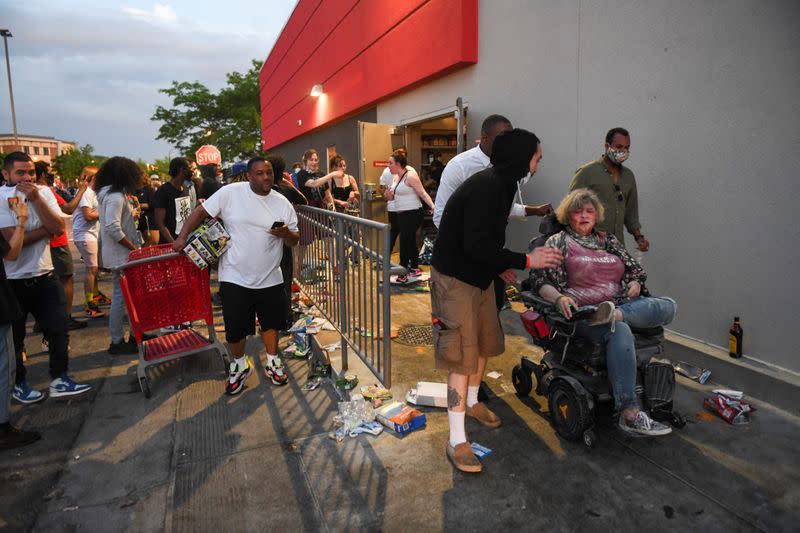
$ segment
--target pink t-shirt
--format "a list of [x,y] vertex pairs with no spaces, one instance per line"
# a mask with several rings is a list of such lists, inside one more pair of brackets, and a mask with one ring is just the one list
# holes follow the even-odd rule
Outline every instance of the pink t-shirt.
[[568,281],[566,293],[572,296],[579,305],[593,305],[608,300],[612,300],[621,292],[621,280],[625,270],[622,260],[617,256],[603,250],[596,250],[583,247],[572,238],[567,237],[567,249],[566,268]]

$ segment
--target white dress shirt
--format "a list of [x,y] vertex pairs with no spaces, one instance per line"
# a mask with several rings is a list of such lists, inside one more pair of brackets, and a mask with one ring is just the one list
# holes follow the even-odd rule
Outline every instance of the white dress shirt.
[[[491,166],[490,158],[480,149],[480,145],[459,154],[449,161],[443,170],[439,186],[437,190],[433,221],[438,229],[447,202],[456,189],[471,176]],[[525,205],[515,202],[511,208],[509,217],[525,219]]]

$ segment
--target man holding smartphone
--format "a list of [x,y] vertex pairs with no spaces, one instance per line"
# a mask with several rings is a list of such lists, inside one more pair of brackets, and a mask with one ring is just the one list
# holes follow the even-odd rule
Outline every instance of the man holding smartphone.
[[245,355],[246,336],[255,333],[255,318],[259,320],[261,337],[266,349],[265,375],[275,385],[284,385],[289,382],[282,362],[278,355],[278,331],[287,327],[284,309],[283,277],[280,266],[284,245],[291,247],[297,244],[300,236],[295,212],[290,202],[282,194],[272,190],[275,178],[272,165],[263,157],[254,157],[247,164],[248,182],[234,183],[221,188],[193,211],[174,243],[173,250],[182,251],[190,234],[206,217],[220,217],[231,237],[231,248],[220,257],[219,276],[226,335],[232,357],[225,394],[235,395],[241,392],[253,369],[252,360]]
[[68,374],[69,356],[67,319],[65,312],[66,301],[63,287],[55,274],[48,243],[53,236],[63,233],[65,229],[64,222],[59,215],[60,210],[53,194],[49,188],[35,185],[35,166],[29,155],[21,152],[12,152],[5,157],[2,172],[8,183],[0,189],[0,232],[10,241],[17,223],[16,216],[7,200],[13,196],[29,204],[28,218],[25,225],[25,242],[17,258],[12,261],[4,259],[6,273],[22,312],[13,324],[13,333],[17,367],[13,398],[24,405],[43,400],[44,395],[30,386],[26,378],[26,370],[22,357],[26,332],[25,323],[28,313],[32,314],[40,325],[44,336],[48,341],[50,382],[49,397],[64,397],[82,394],[90,391],[91,385],[75,383]]

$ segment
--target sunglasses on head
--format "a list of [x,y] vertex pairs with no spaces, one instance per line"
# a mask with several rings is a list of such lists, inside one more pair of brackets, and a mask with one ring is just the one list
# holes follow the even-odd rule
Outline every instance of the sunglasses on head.
[[614,188],[617,194],[617,200],[621,202],[624,200],[623,194],[622,194],[620,186],[617,183],[616,185],[615,183]]

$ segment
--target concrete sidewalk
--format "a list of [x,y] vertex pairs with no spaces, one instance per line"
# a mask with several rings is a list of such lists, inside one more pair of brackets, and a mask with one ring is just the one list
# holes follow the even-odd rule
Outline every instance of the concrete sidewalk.
[[[251,376],[243,393],[233,399],[223,395],[224,370],[216,354],[208,353],[159,366],[151,375],[152,399],[145,399],[137,387],[134,356],[109,356],[106,319],[94,320],[90,328],[71,335],[73,376],[91,382],[95,390],[79,399],[13,407],[12,419],[24,428],[41,430],[44,438],[30,447],[0,453],[0,528],[12,531],[282,531],[601,530],[788,531],[800,524],[800,469],[796,451],[800,433],[799,418],[755,400],[758,409],[748,426],[731,426],[702,409],[703,392],[711,389],[680,378],[675,407],[689,419],[686,427],[664,438],[632,439],[609,426],[599,428],[599,445],[593,450],[559,439],[547,420],[545,398],[515,396],[509,374],[521,354],[538,360],[542,353],[529,343],[513,310],[501,313],[507,336],[507,353],[490,361],[490,369],[503,373],[499,380],[486,379],[495,394],[490,406],[503,418],[503,427],[492,431],[467,421],[469,438],[492,449],[479,476],[457,473],[446,459],[447,415],[443,409],[427,409],[428,427],[400,439],[387,431],[377,437],[362,435],[338,443],[328,437],[337,400],[329,384],[309,393],[301,390],[307,369],[302,361],[288,361],[290,384],[274,388],[260,372]],[[419,380],[444,381],[445,375],[432,369],[432,347],[407,345],[393,343],[393,392],[398,399]],[[393,326],[412,324],[429,315],[429,295],[399,290],[393,297]],[[47,354],[38,352],[39,335],[28,336],[30,381],[41,389],[47,384]],[[248,354],[263,352],[258,340],[250,340]]]

